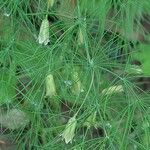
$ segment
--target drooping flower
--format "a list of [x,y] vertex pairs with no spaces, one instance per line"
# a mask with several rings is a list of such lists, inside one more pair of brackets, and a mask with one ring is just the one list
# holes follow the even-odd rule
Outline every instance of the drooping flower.
[[143,74],[143,70],[142,70],[141,66],[135,65],[128,65],[125,70],[127,73],[132,74]]
[[77,125],[76,115],[73,116],[73,117],[69,119],[68,123],[67,123],[65,128],[62,134],[61,135],[63,139],[64,139],[66,144],[70,143],[68,142],[72,143],[73,138],[75,135],[76,123]]
[[124,90],[122,85],[115,85],[117,86],[112,86],[103,90],[102,93],[106,95],[117,93],[123,92]]
[[46,18],[42,21],[39,34],[38,39],[39,44],[42,44],[47,45],[49,41],[49,22],[47,18]]
[[49,74],[46,78],[46,98],[47,96],[50,97],[57,95],[56,94],[56,89],[54,79],[52,74]]

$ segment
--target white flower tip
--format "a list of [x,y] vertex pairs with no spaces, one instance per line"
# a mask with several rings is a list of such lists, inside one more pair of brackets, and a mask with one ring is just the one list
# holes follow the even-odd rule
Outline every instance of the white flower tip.
[[72,143],[72,140],[70,139],[65,139],[65,143],[68,144],[70,143],[68,142]]
[[48,37],[48,39],[41,38],[39,35],[38,39],[38,43],[41,44],[47,45],[50,41]]
[[10,13],[6,13],[5,11],[4,16],[9,17],[10,15]]
[[46,45],[51,41],[48,39],[43,42],[44,44],[45,45]]

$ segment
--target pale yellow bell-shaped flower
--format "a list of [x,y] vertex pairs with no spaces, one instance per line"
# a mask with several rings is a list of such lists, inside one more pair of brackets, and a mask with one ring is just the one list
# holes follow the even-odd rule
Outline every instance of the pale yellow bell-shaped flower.
[[42,22],[40,28],[39,37],[38,35],[38,40],[39,44],[42,44],[47,45],[50,40],[49,39],[49,22],[47,18],[45,18]]
[[57,95],[56,94],[56,89],[54,79],[52,74],[49,74],[46,78],[46,98],[47,96],[50,97]]
[[66,144],[70,143],[68,142],[72,143],[73,138],[75,135],[76,123],[77,125],[76,115],[73,116],[73,117],[69,119],[68,123],[67,123],[65,128],[62,134],[61,135],[63,139],[64,139]]
[[128,65],[125,70],[127,73],[132,74],[143,74],[143,70],[142,70],[141,66],[135,65]]
[[117,93],[120,93],[124,91],[123,86],[121,85],[117,85],[115,86],[110,86],[110,87],[103,90],[102,93],[106,95]]

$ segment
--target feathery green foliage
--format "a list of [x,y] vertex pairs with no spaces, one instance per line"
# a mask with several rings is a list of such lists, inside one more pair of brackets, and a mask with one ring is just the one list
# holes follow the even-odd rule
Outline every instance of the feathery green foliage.
[[[0,149],[4,138],[7,137],[16,145],[16,149],[29,150],[33,149],[48,150],[52,149],[57,150],[63,149],[76,150],[106,149],[111,150],[134,150],[148,150],[150,146],[150,115],[149,89],[145,89],[138,80],[150,75],[149,62],[149,51],[150,44],[145,45],[142,40],[147,38],[148,31],[141,22],[149,15],[150,5],[150,0],[137,1],[133,0],[55,0],[53,5],[49,3],[52,0],[21,0],[1,0],[0,3],[0,114],[0,123],[3,131],[0,137]],[[69,128],[70,123],[69,121],[74,116],[74,126]],[[12,115],[15,122],[10,124],[7,120]],[[46,35],[45,44],[39,42],[39,36],[43,39]],[[141,63],[142,67],[132,63],[135,59]],[[46,19],[46,25],[41,27],[42,21]],[[67,138],[67,143],[62,139]],[[17,127],[14,126],[16,121]],[[40,31],[43,31],[41,36]]]

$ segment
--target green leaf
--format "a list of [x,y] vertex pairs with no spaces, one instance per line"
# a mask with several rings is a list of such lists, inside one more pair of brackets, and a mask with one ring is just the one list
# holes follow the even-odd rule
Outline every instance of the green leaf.
[[15,89],[16,80],[14,74],[13,76],[13,72],[8,71],[10,70],[4,69],[0,69],[0,73],[1,71],[0,76],[0,104],[7,103],[13,102],[12,101],[15,97],[16,94]]
[[143,70],[143,74],[147,76],[150,76],[150,45],[146,44],[140,44],[140,45],[137,50],[133,55],[133,59],[135,59],[141,62],[141,69]]

